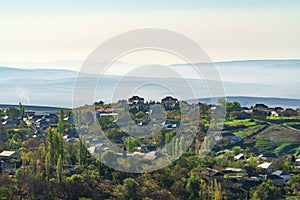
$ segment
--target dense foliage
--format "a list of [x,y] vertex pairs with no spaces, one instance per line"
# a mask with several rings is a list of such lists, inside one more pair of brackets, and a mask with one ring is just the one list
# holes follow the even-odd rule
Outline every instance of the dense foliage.
[[[71,112],[61,110],[58,114],[58,121],[45,130],[37,129],[31,123],[19,122],[16,127],[8,127],[0,124],[0,150],[14,150],[20,154],[20,158],[10,161],[18,164],[15,171],[11,173],[7,173],[0,167],[0,199],[145,199],[212,199],[216,200],[225,199],[300,199],[299,169],[295,165],[295,158],[299,156],[299,143],[289,149],[291,142],[287,145],[285,138],[279,137],[288,130],[290,134],[300,135],[296,129],[291,130],[287,123],[299,124],[298,112],[293,113],[294,121],[281,121],[280,116],[276,119],[268,119],[268,110],[254,109],[251,114],[245,113],[239,103],[222,101],[227,107],[227,113],[223,137],[209,154],[201,159],[198,154],[201,145],[205,145],[205,134],[209,124],[212,105],[199,104],[201,117],[195,140],[185,153],[179,159],[169,166],[153,172],[141,174],[133,174],[117,171],[104,165],[88,153],[86,141],[77,135],[73,125],[80,122],[64,120],[68,117],[73,117]],[[131,152],[135,151],[138,146],[146,145],[155,149],[168,143],[177,132],[176,128],[169,130],[163,128],[153,137],[146,140],[130,137],[115,127],[113,117],[99,117],[98,121],[102,128],[106,131],[107,137]],[[268,179],[256,179],[252,181],[243,174],[239,174],[235,177],[230,174],[225,174],[219,179],[204,172],[206,168],[221,171],[228,167],[245,169],[250,177],[263,172],[256,166],[262,162],[257,156],[263,152],[276,153],[280,157],[272,160],[275,170],[280,170],[295,174],[283,185],[279,185]],[[132,119],[139,123],[148,120],[146,113],[148,106],[143,107],[132,107],[130,111]],[[8,116],[16,120],[25,113],[24,107],[20,104],[20,109],[12,108],[0,111],[0,117]],[[166,110],[169,121],[175,123],[180,121],[180,109],[170,107]],[[273,133],[279,134],[276,143],[265,137],[271,127]],[[230,141],[226,134],[240,135],[243,140],[236,143]],[[180,151],[185,144],[183,139],[175,143],[175,147],[168,151]],[[121,163],[111,151],[106,151],[103,156]],[[66,135],[71,135],[80,139],[71,143],[62,138]],[[96,109],[111,107],[103,103],[96,104]],[[244,153],[244,159],[235,160],[234,156]],[[93,116],[86,115],[82,120],[91,121]],[[284,111],[282,115],[291,117],[290,113]]]

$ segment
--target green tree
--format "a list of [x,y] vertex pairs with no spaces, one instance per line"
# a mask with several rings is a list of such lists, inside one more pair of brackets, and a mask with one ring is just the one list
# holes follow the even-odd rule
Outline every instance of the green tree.
[[146,114],[144,112],[140,111],[137,113],[136,112],[136,116],[137,120],[141,121],[146,119]]
[[59,156],[61,156],[63,161],[64,157],[64,146],[63,135],[60,133],[55,129],[48,128],[48,137],[47,150],[50,154],[50,164],[53,165],[56,163],[57,163]]
[[294,200],[295,199],[299,199],[300,195],[300,187],[299,176],[292,176],[287,182],[285,188],[286,193],[287,191],[287,196],[295,196]]
[[137,182],[132,178],[127,178],[125,179],[124,179],[123,183],[124,184],[119,186],[120,193],[119,195],[120,199],[124,199],[129,200],[139,199],[140,184]]
[[63,160],[63,153],[64,153],[63,148],[63,137],[62,133],[59,132],[55,129],[53,129],[53,149],[52,149],[54,153],[54,158],[55,164],[58,160],[59,156],[61,156]]
[[50,157],[50,151],[46,154],[45,163],[45,168],[46,174],[46,178],[49,182],[50,178],[50,163],[51,163],[50,159],[51,155]]
[[189,194],[189,198],[188,199],[192,200],[200,198],[199,197],[199,193],[200,183],[200,179],[194,176],[190,177],[187,181],[186,189]]
[[48,149],[47,148],[48,153],[47,154],[49,153],[49,164],[52,165],[54,164],[54,139],[53,132],[51,128],[49,128],[48,131],[48,145],[47,143]]
[[168,146],[167,150],[169,154],[173,154],[173,148],[174,146],[172,142],[171,144],[171,142],[173,138],[173,132],[167,132],[165,135],[165,145],[169,145]]
[[216,181],[218,180],[214,179],[213,183],[214,181],[214,200],[221,200],[222,198],[222,191],[221,184]]
[[80,136],[78,143],[78,161],[79,165],[85,165],[87,161],[87,153],[88,153],[87,151],[85,142],[83,138],[81,137]]
[[56,168],[57,183],[60,184],[62,182],[63,170],[63,163],[61,155],[60,155],[58,159],[57,165]]
[[139,144],[138,139],[131,137],[130,136],[127,140],[127,144],[128,150],[129,152],[133,151],[134,148]]
[[269,191],[265,188],[267,188],[267,184],[266,183],[262,183],[262,184],[258,186],[256,190],[255,190],[251,199],[252,200],[265,200],[269,199]]
[[64,117],[64,113],[63,109],[60,109],[58,121],[57,127],[59,132],[63,134],[64,132],[64,122],[63,121]]
[[20,118],[22,119],[25,113],[25,109],[21,102],[19,102]]
[[22,142],[22,139],[19,133],[15,133],[10,137],[12,138],[8,140],[8,145],[12,148],[16,149],[20,147]]
[[81,183],[79,182],[84,182],[84,180],[82,176],[78,174],[74,174],[70,177],[67,177],[66,180],[68,182],[76,182]]
[[226,105],[227,112],[240,111],[242,111],[242,107],[241,107],[240,103],[236,102],[227,102],[227,107]]
[[254,109],[252,113],[252,115],[256,118],[261,119],[265,119],[268,115],[269,114],[268,111],[261,109]]
[[282,195],[282,193],[279,187],[274,186],[270,180],[268,183],[265,182],[261,184],[254,190],[253,195],[251,198],[251,200],[261,200],[282,199],[281,193]]

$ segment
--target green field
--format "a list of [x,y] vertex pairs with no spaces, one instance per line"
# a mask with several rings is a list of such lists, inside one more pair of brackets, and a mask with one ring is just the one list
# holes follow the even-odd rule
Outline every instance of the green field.
[[243,138],[248,136],[249,135],[250,135],[257,131],[263,127],[265,126],[263,125],[253,125],[255,126],[250,126],[244,129],[239,130],[235,132],[233,132],[233,134],[239,136]]
[[232,126],[232,127],[241,126],[252,126],[256,125],[256,122],[254,120],[248,119],[245,119],[241,120],[235,120],[225,121],[225,125]]
[[259,136],[264,139],[270,141],[278,143],[299,143],[300,141],[300,131],[288,128],[282,125],[277,125],[273,124],[265,130],[260,133]]
[[266,120],[267,119],[272,120],[287,120],[300,119],[300,117],[298,116],[287,117],[285,116],[267,116]]
[[[293,154],[297,152],[297,147],[299,150],[300,138],[300,131],[295,130],[287,127],[283,125],[272,124],[267,128],[251,138],[244,143],[243,147],[248,147],[257,154],[264,153],[275,153],[279,156],[289,154]],[[244,137],[256,131],[260,129],[257,125],[234,133],[243,137]]]
[[225,123],[228,127],[228,131],[235,135],[243,138],[244,140],[240,145],[243,149],[248,148],[252,150],[254,154],[267,153],[274,153],[279,156],[289,154],[296,154],[300,153],[300,122],[285,122],[281,124],[272,124],[274,123],[264,124],[258,122],[260,121],[255,121],[248,119],[244,120],[238,120],[228,121]]
[[278,154],[276,155],[292,154],[296,153],[298,150],[300,146],[300,143],[283,143],[282,145],[275,149],[274,153]]

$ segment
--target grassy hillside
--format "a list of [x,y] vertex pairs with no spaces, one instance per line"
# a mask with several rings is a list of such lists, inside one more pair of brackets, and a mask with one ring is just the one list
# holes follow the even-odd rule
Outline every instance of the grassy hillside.
[[279,156],[290,154],[300,154],[300,123],[287,123],[277,124],[267,123],[260,121],[251,122],[247,120],[242,121],[240,120],[234,120],[236,121],[226,122],[227,128],[224,132],[229,132],[233,135],[240,136],[244,140],[235,144],[228,143],[227,148],[232,148],[235,146],[239,146],[244,149],[249,148],[254,155],[257,155],[263,153],[274,153]]

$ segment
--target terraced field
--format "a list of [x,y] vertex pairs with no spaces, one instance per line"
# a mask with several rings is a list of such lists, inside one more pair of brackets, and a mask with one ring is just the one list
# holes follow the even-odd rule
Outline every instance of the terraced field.
[[243,141],[233,145],[229,145],[228,148],[232,148],[236,145],[240,146],[244,149],[249,148],[253,153],[257,155],[263,153],[274,153],[280,156],[289,154],[293,154],[297,155],[300,154],[300,122],[273,123],[261,121],[253,121],[247,120],[236,120],[226,123],[228,130],[224,130],[233,134],[234,135],[242,137]]
[[263,139],[267,141],[278,143],[300,143],[300,131],[288,128],[283,125],[278,125],[274,124],[272,125],[271,125],[265,130],[260,133],[257,137]]
[[[297,153],[300,146],[300,131],[287,127],[284,125],[271,124],[266,128],[262,131],[258,133],[254,136],[245,140],[243,146],[247,147],[257,154],[264,153],[275,153],[279,156],[289,154],[293,154]],[[253,126],[252,129],[256,129]]]
[[266,125],[253,125],[255,126],[250,126],[244,129],[239,130],[235,132],[233,132],[233,134],[239,136],[243,138],[247,138],[245,137],[249,136],[258,131]]

